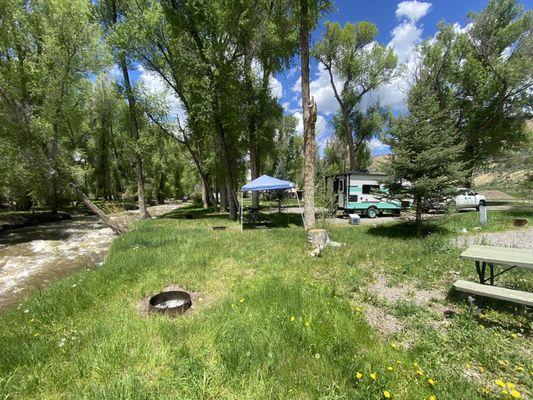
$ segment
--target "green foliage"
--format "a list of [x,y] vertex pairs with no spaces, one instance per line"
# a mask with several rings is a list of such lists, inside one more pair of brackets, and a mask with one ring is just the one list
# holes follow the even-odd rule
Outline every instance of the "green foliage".
[[531,117],[531,92],[532,78],[531,71],[533,14],[531,10],[526,11],[514,0],[491,0],[483,11],[469,14],[473,24],[459,32],[454,26],[441,24],[435,41],[425,43],[422,47],[422,64],[427,70],[439,100],[440,109],[449,111],[454,119],[454,124],[459,134],[459,140],[465,144],[462,157],[470,171],[488,162],[492,156],[497,156],[527,141],[524,122]]
[[[319,61],[329,74],[333,90],[340,107],[339,114],[334,120],[337,134],[345,140],[349,148],[350,160],[350,168],[354,169],[358,167],[357,151],[367,143],[372,137],[380,132],[385,121],[381,119],[381,115],[378,104],[373,106],[365,113],[359,109],[362,97],[367,93],[392,80],[398,74],[397,63],[397,58],[391,48],[376,43],[377,27],[373,24],[364,21],[354,24],[347,22],[343,28],[337,23],[326,22],[326,30],[321,41],[316,44],[313,50],[313,54]],[[335,79],[340,79],[341,87],[337,87]]]
[[463,146],[457,144],[457,134],[448,113],[440,110],[437,96],[423,75],[417,84],[410,89],[408,100],[409,115],[398,118],[393,124],[388,142],[392,150],[390,161],[384,166],[388,176],[388,187],[391,195],[399,198],[408,197],[413,198],[417,213],[417,221],[420,229],[422,209],[426,206],[444,199],[453,193],[464,175],[463,164],[458,159]]

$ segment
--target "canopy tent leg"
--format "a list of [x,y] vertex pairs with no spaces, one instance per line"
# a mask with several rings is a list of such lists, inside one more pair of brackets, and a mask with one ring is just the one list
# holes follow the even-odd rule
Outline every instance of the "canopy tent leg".
[[299,210],[301,215],[304,228],[306,230],[305,220],[302,211],[298,195],[297,190],[295,190],[295,192],[298,204]]
[[241,191],[241,198],[240,209],[241,225],[241,233],[243,230],[243,197],[244,199],[243,194],[244,192]]

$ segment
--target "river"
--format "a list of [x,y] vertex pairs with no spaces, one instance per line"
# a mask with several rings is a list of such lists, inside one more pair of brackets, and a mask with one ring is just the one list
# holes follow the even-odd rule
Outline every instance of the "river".
[[[50,284],[54,280],[67,274],[85,269],[96,268],[101,265],[110,246],[115,237],[111,229],[102,224],[95,216],[79,216],[68,220],[41,224],[13,230],[0,234],[0,312],[19,304],[24,297],[33,292],[37,292]],[[161,215],[178,207],[178,205],[162,205],[148,208],[153,217]],[[131,218],[135,217],[136,212],[128,212]]]

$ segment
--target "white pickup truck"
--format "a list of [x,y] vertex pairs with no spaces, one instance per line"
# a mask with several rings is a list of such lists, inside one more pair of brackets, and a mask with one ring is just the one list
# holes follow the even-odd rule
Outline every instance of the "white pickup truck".
[[463,209],[472,208],[479,209],[480,206],[486,205],[486,200],[485,196],[477,194],[470,189],[466,188],[458,188],[456,196],[452,199],[456,209]]

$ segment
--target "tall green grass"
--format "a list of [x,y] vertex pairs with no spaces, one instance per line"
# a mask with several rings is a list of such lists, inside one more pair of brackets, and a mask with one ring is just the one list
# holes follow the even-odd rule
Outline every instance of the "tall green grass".
[[[409,227],[400,224],[376,227],[330,227],[330,237],[347,245],[339,249],[327,249],[321,258],[308,258],[305,232],[295,225],[298,215],[282,228],[240,231],[239,226],[218,215],[188,209],[172,213],[167,218],[139,223],[132,231],[114,241],[105,265],[96,270],[76,274],[55,282],[49,289],[26,300],[20,307],[0,315],[0,399],[173,399],[381,399],[387,390],[393,398],[425,399],[434,394],[439,399],[500,398],[490,379],[498,375],[517,384],[524,396],[532,385],[527,349],[531,342],[527,325],[513,310],[486,309],[486,320],[495,324],[485,328],[460,301],[456,302],[457,315],[444,330],[433,326],[443,318],[429,307],[409,303],[385,307],[406,325],[406,333],[387,337],[365,322],[365,306],[372,303],[365,289],[378,273],[394,284],[409,282],[424,288],[449,288],[452,269],[467,277],[474,277],[473,265],[459,261],[459,251],[450,241],[464,227],[470,229],[476,225],[474,213],[448,217],[434,223],[423,241],[409,235]],[[148,316],[140,311],[142,300],[173,283],[195,292],[195,307],[182,317]],[[511,226],[513,213],[493,213],[487,231]],[[487,370],[487,381],[467,377],[464,364],[483,365]],[[227,225],[227,231],[211,231],[212,225]],[[409,349],[391,343],[413,341]],[[193,220],[182,219],[187,212],[195,215]],[[519,285],[532,286],[526,277]],[[513,369],[520,364],[525,369],[519,373]],[[489,395],[480,391],[489,384]],[[429,377],[437,381],[434,387],[428,381]],[[508,364],[500,367],[496,359]]]

